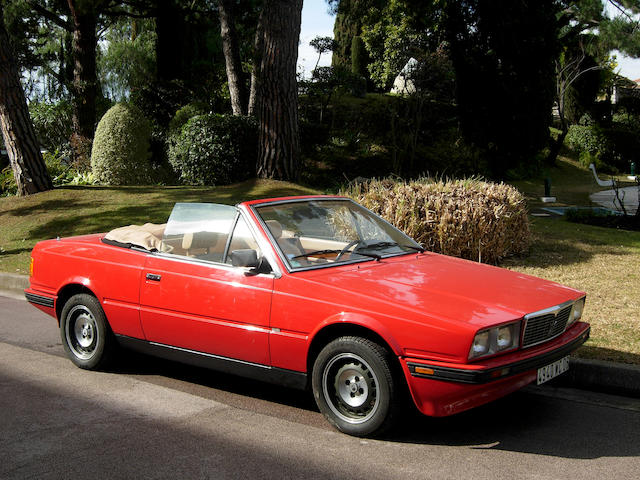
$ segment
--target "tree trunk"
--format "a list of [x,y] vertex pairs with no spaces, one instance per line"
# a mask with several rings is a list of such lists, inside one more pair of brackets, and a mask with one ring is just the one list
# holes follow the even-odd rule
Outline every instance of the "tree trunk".
[[227,77],[233,113],[235,115],[245,115],[247,112],[247,95],[239,49],[238,40],[234,19],[233,3],[228,0],[219,0],[218,4],[222,43],[225,60]]
[[19,80],[19,74],[4,23],[3,10],[3,5],[0,1],[0,126],[18,189],[18,195],[26,195],[48,190],[54,188],[42,157],[21,84]]
[[73,126],[73,132],[71,142],[76,166],[81,169],[88,169],[90,164],[91,145],[93,140],[96,118],[97,77],[96,66],[96,47],[97,43],[96,30],[97,22],[95,2],[88,0],[68,0],[68,4],[74,24],[72,47],[74,65],[73,74],[73,114],[72,118]]
[[250,90],[248,106],[248,116],[256,116],[256,110],[260,80],[260,74],[263,46],[264,48],[263,31],[264,8],[262,8],[259,17],[254,40],[254,50],[252,62],[252,67],[250,85]]
[[296,67],[301,20],[302,0],[266,0],[263,9],[263,44],[257,104],[257,116],[259,123],[259,147],[257,173],[258,177],[297,181],[300,173]]

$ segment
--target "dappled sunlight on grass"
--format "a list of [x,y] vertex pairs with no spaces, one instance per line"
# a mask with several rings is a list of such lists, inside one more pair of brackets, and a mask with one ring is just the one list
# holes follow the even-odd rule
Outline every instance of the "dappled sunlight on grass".
[[19,273],[28,273],[29,253],[37,241],[51,238],[102,232],[121,226],[148,222],[161,223],[165,222],[175,202],[207,202],[232,204],[251,199],[320,193],[313,189],[286,182],[253,179],[239,184],[217,187],[169,187],[147,186],[124,187],[86,186],[68,186],[26,197],[0,197],[0,271]]

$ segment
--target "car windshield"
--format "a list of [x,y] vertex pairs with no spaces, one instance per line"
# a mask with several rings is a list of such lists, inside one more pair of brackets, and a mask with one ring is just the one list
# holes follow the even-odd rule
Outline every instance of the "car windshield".
[[257,206],[255,210],[263,221],[277,245],[281,255],[287,262],[291,269],[304,269],[328,266],[334,264],[383,258],[389,256],[405,254],[423,250],[420,245],[379,217],[363,207],[349,200],[323,199],[284,202]]

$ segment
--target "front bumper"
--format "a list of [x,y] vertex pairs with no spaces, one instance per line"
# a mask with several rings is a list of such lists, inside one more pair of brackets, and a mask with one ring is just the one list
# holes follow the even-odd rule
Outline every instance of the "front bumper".
[[536,347],[489,359],[484,363],[477,363],[460,365],[406,358],[401,361],[414,401],[421,412],[432,416],[444,416],[456,413],[484,404],[508,394],[536,380],[538,368],[548,365],[568,355],[589,339],[590,329],[588,324],[579,322],[561,336],[547,343]]
[[47,314],[55,317],[55,304],[58,296],[51,292],[45,292],[40,290],[36,290],[30,287],[24,290],[26,300],[34,306]]

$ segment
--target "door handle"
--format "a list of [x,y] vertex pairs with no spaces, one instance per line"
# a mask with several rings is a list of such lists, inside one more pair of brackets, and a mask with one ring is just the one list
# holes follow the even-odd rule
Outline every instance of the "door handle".
[[160,281],[161,279],[161,275],[157,274],[149,273],[146,274],[146,279],[152,281]]

